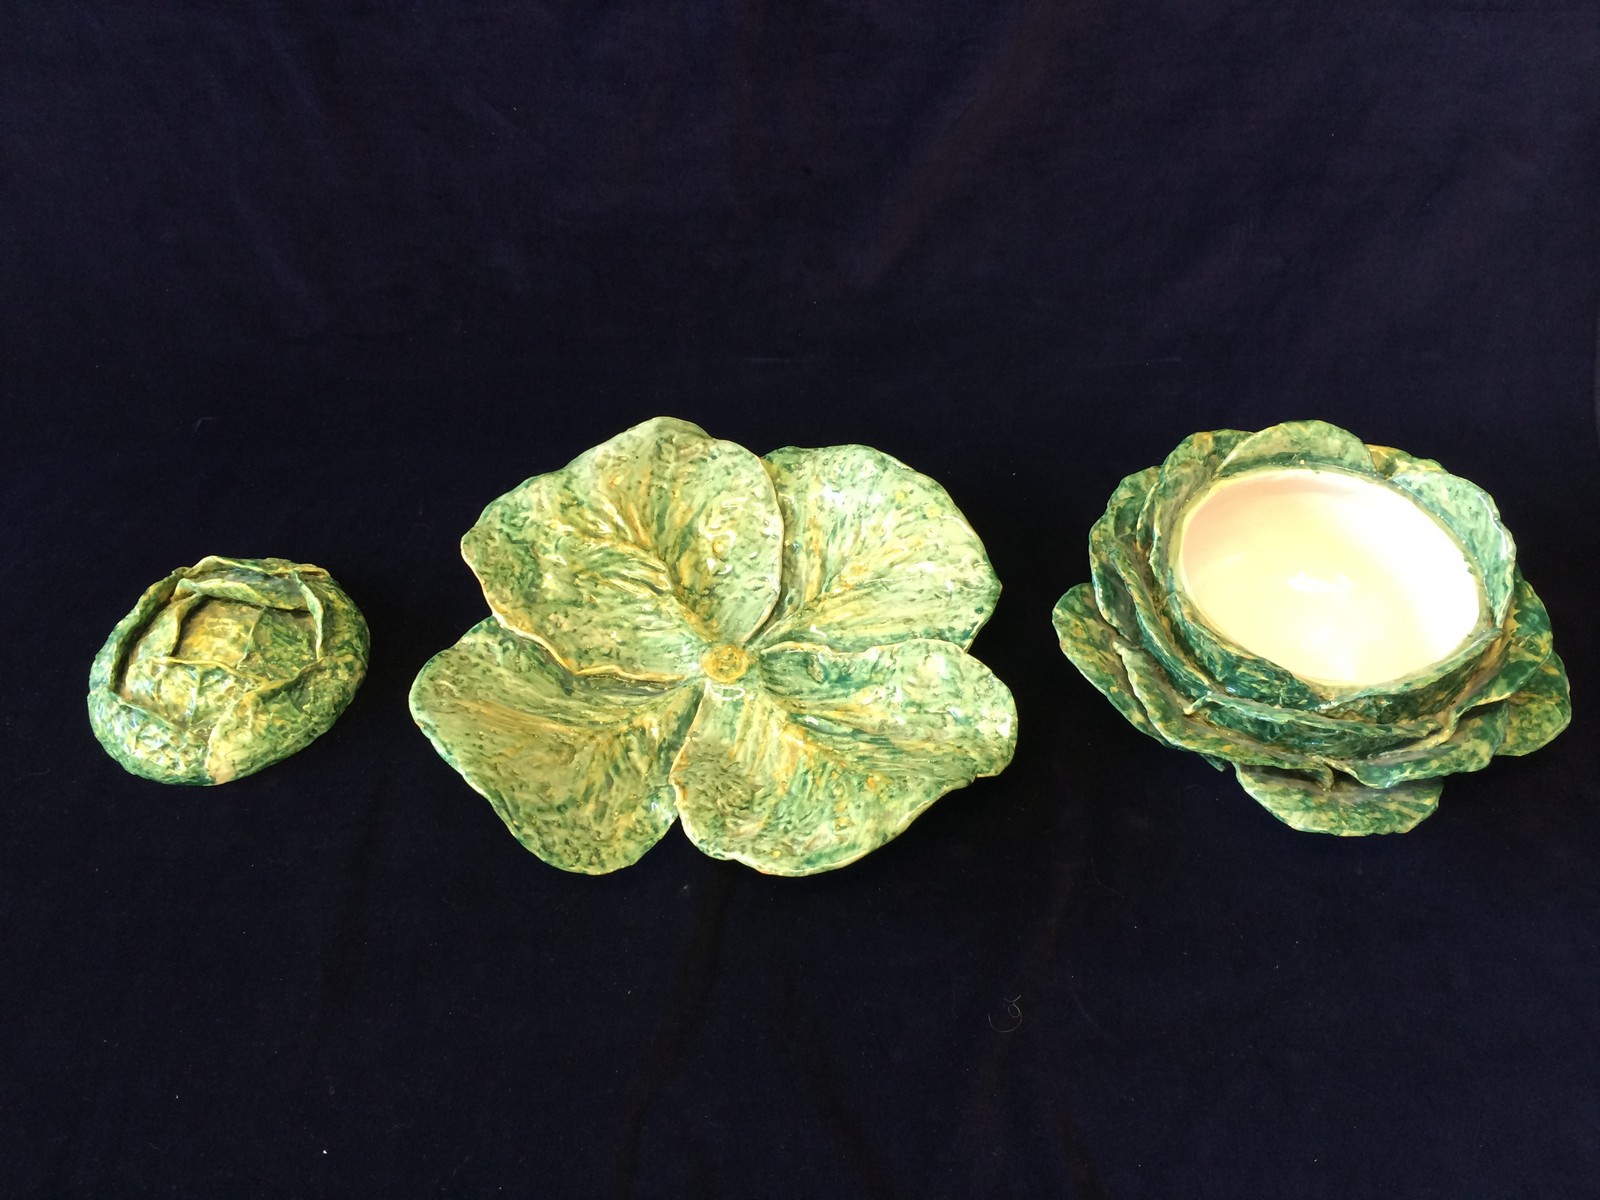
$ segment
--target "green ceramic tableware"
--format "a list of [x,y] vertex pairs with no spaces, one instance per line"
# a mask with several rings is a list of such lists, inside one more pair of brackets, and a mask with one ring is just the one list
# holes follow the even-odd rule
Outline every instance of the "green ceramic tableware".
[[[1387,447],[1364,445],[1350,433],[1323,422],[1298,420],[1252,434],[1228,429],[1185,438],[1163,464],[1124,478],[1090,535],[1091,582],[1072,588],[1057,604],[1053,619],[1064,653],[1134,726],[1167,745],[1198,752],[1220,768],[1231,765],[1245,790],[1279,818],[1297,829],[1346,835],[1407,831],[1435,809],[1444,775],[1484,768],[1495,755],[1524,755],[1548,743],[1570,719],[1568,683],[1543,604],[1517,569],[1515,546],[1488,494],[1437,465]],[[1447,649],[1391,678],[1310,674],[1240,645],[1260,632],[1248,622],[1224,634],[1213,612],[1197,601],[1181,548],[1203,503],[1241,484],[1285,481],[1331,497],[1381,490],[1375,510],[1399,506],[1431,523],[1472,592],[1465,606],[1423,612],[1416,629],[1418,640],[1445,631]],[[1383,622],[1387,613],[1339,613],[1336,603],[1353,603],[1361,588],[1344,574],[1299,573],[1283,581],[1362,633]],[[1237,523],[1219,569],[1226,573],[1271,537],[1265,519]],[[1283,660],[1308,650],[1308,661],[1332,662],[1316,631],[1277,655]],[[1420,541],[1387,549],[1395,571],[1409,569],[1426,548]]]
[[213,556],[174,572],[146,590],[133,610],[117,624],[92,664],[88,702],[92,729],[106,751],[130,772],[165,783],[220,784],[247,775],[298,751],[328,729],[349,702],[365,675],[370,637],[363,616],[342,589],[319,567],[274,558],[240,559]]
[[515,836],[538,857],[565,870],[600,874],[634,863],[678,821],[701,851],[773,874],[805,875],[843,866],[892,839],[943,793],[1004,769],[1015,746],[1015,710],[1010,692],[967,648],[994,608],[1000,586],[980,542],[941,486],[879,451],[860,446],[776,450],[763,458],[681,420],[660,418],[630,429],[554,472],[532,478],[490,504],[462,542],[463,556],[480,581],[492,615],[423,666],[411,690],[410,711],[443,758],[487,798]]

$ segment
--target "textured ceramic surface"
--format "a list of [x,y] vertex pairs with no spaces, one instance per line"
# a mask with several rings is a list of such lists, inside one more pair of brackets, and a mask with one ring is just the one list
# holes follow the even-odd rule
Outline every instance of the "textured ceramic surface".
[[207,557],[193,567],[180,569],[147,589],[133,610],[116,626],[92,665],[88,701],[92,729],[107,752],[132,773],[166,783],[218,784],[250,774],[299,750],[328,729],[351,699],[365,675],[369,643],[367,625],[355,605],[322,568],[283,560]]
[[[1059,601],[1053,619],[1063,650],[1084,675],[1139,729],[1165,744],[1201,753],[1220,768],[1232,764],[1244,789],[1285,822],[1299,829],[1347,835],[1405,831],[1434,811],[1443,775],[1484,768],[1494,756],[1527,754],[1549,742],[1570,720],[1568,685],[1544,606],[1517,570],[1514,544],[1487,494],[1431,462],[1385,447],[1364,445],[1350,433],[1322,422],[1291,422],[1256,433],[1227,430],[1192,435],[1161,464],[1123,479],[1090,535],[1091,582],[1076,586]],[[1402,678],[1366,688],[1303,679],[1270,660],[1254,656],[1209,628],[1178,584],[1173,542],[1186,511],[1213,484],[1254,471],[1283,468],[1339,472],[1384,483],[1432,514],[1459,543],[1482,591],[1481,618],[1450,655]]]
[[492,502],[461,544],[494,614],[425,665],[411,691],[411,712],[440,754],[486,797],[522,844],[553,866],[586,873],[609,872],[638,860],[678,819],[700,850],[774,874],[804,875],[843,866],[892,839],[941,794],[1006,767],[1015,745],[1015,706],[1006,687],[966,650],[994,607],[1000,586],[976,535],[939,484],[862,445],[778,450],[762,458],[682,421],[662,418],[640,425]]

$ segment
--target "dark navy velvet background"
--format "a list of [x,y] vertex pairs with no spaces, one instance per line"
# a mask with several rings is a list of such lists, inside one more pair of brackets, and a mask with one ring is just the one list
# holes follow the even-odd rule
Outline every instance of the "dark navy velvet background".
[[[65,0],[0,8],[0,647],[0,1195],[19,1196],[1537,1197],[1600,1195],[1600,644],[1594,624],[1600,481],[1593,404],[1600,281],[1600,17],[1592,4],[1048,3],[111,3]],[[684,416],[754,449],[865,441],[943,480],[987,543],[1007,591],[974,648],[1015,690],[1022,736],[1010,771],[945,798],[894,844],[837,874],[783,881],[704,858],[675,830],[635,868],[600,879],[566,876],[529,856],[412,727],[404,697],[415,670],[484,613],[455,543],[489,498],[656,413]],[[1049,608],[1087,569],[1085,535],[1115,483],[1196,430],[1316,416],[1442,462],[1495,494],[1552,615],[1578,700],[1576,724],[1547,751],[1449,782],[1439,813],[1405,837],[1345,841],[1290,832],[1198,758],[1164,750],[1129,728],[1056,651]],[[335,730],[288,763],[217,790],[166,788],[125,775],[92,741],[81,702],[91,655],[148,582],[207,553],[290,556],[328,566],[368,613],[372,674]]]

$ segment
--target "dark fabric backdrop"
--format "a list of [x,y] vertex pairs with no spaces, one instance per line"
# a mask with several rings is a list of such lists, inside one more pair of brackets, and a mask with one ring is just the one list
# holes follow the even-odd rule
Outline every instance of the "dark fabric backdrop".
[[[0,8],[0,646],[4,647],[0,829],[0,1195],[19,1196],[1539,1197],[1600,1195],[1600,826],[1597,743],[1595,321],[1600,302],[1600,16],[1592,4],[1301,4],[1135,0],[807,3],[17,3]],[[415,671],[485,611],[455,544],[487,500],[640,420],[665,412],[753,448],[869,442],[943,481],[985,540],[1007,590],[975,648],[1017,695],[1021,744],[1008,772],[946,797],[896,842],[845,870],[807,880],[773,879],[701,856],[676,829],[637,866],[605,878],[570,877],[529,856],[411,725],[404,696]],[[1495,494],[1552,616],[1577,696],[1577,721],[1549,750],[1449,781],[1440,811],[1408,836],[1348,841],[1291,832],[1198,758],[1162,749],[1126,725],[1056,651],[1050,606],[1087,572],[1086,533],[1120,476],[1158,461],[1188,432],[1316,416],[1442,462]],[[220,789],[167,788],[125,775],[92,741],[82,704],[89,658],[147,583],[208,553],[287,556],[327,566],[366,610],[374,637],[370,679],[334,730],[294,759]]]

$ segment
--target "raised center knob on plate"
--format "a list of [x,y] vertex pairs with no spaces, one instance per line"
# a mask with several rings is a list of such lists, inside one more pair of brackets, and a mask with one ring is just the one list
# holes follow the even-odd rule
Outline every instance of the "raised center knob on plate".
[[701,666],[709,678],[720,683],[732,683],[744,675],[751,665],[751,656],[740,646],[728,642],[711,647],[701,658]]

